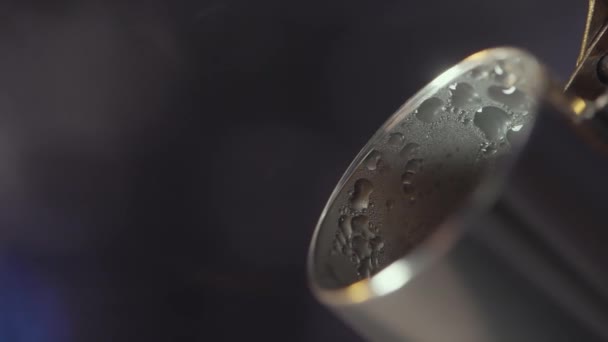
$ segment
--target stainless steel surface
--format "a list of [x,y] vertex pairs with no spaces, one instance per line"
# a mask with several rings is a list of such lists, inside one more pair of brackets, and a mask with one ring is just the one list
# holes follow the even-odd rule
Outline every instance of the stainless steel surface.
[[[451,68],[426,86],[389,119],[357,156],[337,186],[319,220],[309,254],[309,277],[315,295],[370,340],[387,341],[592,341],[607,337],[606,278],[597,274],[602,271],[602,248],[592,248],[593,240],[571,234],[577,220],[591,232],[601,232],[598,217],[608,210],[608,205],[573,206],[576,174],[560,174],[558,162],[580,163],[583,169],[608,170],[608,159],[598,154],[575,123],[585,121],[594,110],[593,105],[575,96],[561,93],[560,87],[548,78],[543,68],[533,56],[516,49],[501,48],[482,51]],[[563,156],[555,132],[564,133],[579,150],[577,155]],[[608,192],[608,186],[600,183],[594,189]],[[599,179],[589,173],[588,182]],[[556,200],[547,201],[547,197],[562,196]]]

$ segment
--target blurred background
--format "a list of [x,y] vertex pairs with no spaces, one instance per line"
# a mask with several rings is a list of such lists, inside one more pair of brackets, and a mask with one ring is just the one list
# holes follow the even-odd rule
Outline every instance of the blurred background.
[[316,220],[336,182],[350,161],[379,125],[409,97],[443,70],[479,49],[503,45],[523,46],[541,58],[563,81],[574,67],[584,25],[587,2],[571,0],[451,1],[292,0],[162,1],[25,1],[0,1],[0,341],[203,341],[207,340],[324,341],[361,341],[357,336],[316,302],[308,290],[305,269],[306,252]]

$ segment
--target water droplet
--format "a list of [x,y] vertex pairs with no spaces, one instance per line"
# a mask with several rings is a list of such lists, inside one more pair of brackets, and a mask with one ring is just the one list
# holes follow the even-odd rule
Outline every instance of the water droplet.
[[478,79],[483,78],[488,76],[488,72],[485,68],[480,66],[481,67],[477,67],[471,70],[470,75],[470,77],[474,79]]
[[513,131],[518,132],[522,129],[523,125],[524,124],[519,124],[521,125],[516,125],[511,128]]
[[368,170],[372,171],[377,169],[381,160],[382,155],[379,151],[375,150],[372,150],[368,155],[365,160],[365,164],[368,169]]
[[454,106],[458,107],[462,107],[477,100],[478,96],[473,88],[470,84],[466,83],[459,83],[453,85],[449,87],[451,95],[451,102]]
[[427,123],[434,121],[436,117],[439,113],[443,104],[444,104],[442,100],[433,97],[426,100],[422,103],[416,111],[416,117],[420,120]]
[[357,234],[369,235],[369,233],[370,233],[368,229],[369,225],[369,219],[367,216],[363,215],[359,215],[359,216],[354,217],[351,222],[352,227],[353,231]]
[[371,249],[367,240],[361,236],[357,236],[353,238],[353,252],[354,250],[356,256],[360,259],[362,259],[371,255]]
[[401,179],[403,184],[407,183],[411,183],[413,178],[415,174],[415,172],[410,170],[406,170],[402,175]]
[[346,243],[346,239],[344,235],[340,233],[338,233],[337,236],[337,240],[341,245],[345,245]]
[[384,243],[380,238],[375,244],[374,248],[379,251],[381,251],[384,247]]
[[516,68],[515,63],[504,61],[498,61],[493,70],[492,75],[493,79],[498,82],[508,87],[512,86],[517,82],[517,78],[515,70]]
[[403,158],[408,158],[416,154],[417,154],[418,151],[420,147],[421,146],[415,143],[409,143],[404,146],[400,152],[400,156]]
[[414,173],[418,172],[421,168],[422,167],[423,159],[419,159],[415,158],[417,159],[410,159],[406,164],[405,168],[406,172],[410,172]]
[[339,224],[340,230],[344,235],[346,238],[350,239],[352,236],[352,230],[351,223],[350,219],[346,216],[341,216],[339,220]]
[[502,103],[511,108],[517,108],[523,105],[526,101],[525,94],[519,90],[514,86],[509,87],[495,86],[490,86],[488,89],[488,94],[490,98],[501,103]]
[[401,146],[404,140],[404,138],[403,134],[399,133],[393,133],[389,136],[388,143],[389,145],[399,147],[397,146]]
[[369,198],[373,190],[373,185],[368,179],[361,179],[357,180],[354,186],[354,192],[351,198],[351,205],[353,209],[357,210],[366,209],[369,204]]
[[501,64],[499,62],[494,68],[494,74],[498,76],[502,76],[504,73],[504,69],[503,69]]
[[378,231],[378,228],[372,223],[374,222],[370,222],[368,225],[369,231],[374,234]]
[[488,156],[490,156],[496,153],[497,152],[497,148],[495,144],[493,143],[489,144],[483,144],[481,150],[482,154],[487,157]]
[[382,243],[382,238],[378,236],[374,237],[375,238],[370,239],[370,243],[373,249],[376,249],[379,243]]
[[487,139],[492,140],[500,140],[504,139],[507,132],[507,128],[509,123],[509,117],[507,113],[501,109],[496,107],[485,107],[477,112],[475,113],[474,124],[483,132]]

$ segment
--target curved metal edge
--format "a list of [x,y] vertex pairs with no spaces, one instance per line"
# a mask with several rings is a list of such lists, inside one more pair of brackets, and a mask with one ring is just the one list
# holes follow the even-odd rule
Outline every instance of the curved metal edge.
[[[548,82],[548,77],[545,70],[533,55],[524,50],[512,47],[499,47],[480,51],[470,56],[441,74],[423,88],[396,111],[374,135],[349,166],[332,193],[319,219],[313,234],[308,254],[307,269],[310,288],[319,301],[331,306],[345,306],[358,304],[387,295],[404,287],[409,281],[430,264],[448,252],[461,236],[466,222],[494,203],[500,188],[511,166],[506,164],[501,171],[485,178],[473,193],[467,204],[459,211],[453,214],[419,247],[407,255],[395,261],[370,278],[361,280],[343,288],[337,289],[324,289],[315,283],[315,254],[322,223],[331,205],[339,193],[350,175],[364,158],[366,152],[382,134],[395,126],[400,118],[400,114],[407,108],[414,108],[438,89],[447,86],[454,78],[483,64],[513,56],[520,56],[533,62],[539,76],[530,78],[537,82],[530,88],[538,100],[544,98],[553,82]],[[513,159],[508,164],[514,164]]]

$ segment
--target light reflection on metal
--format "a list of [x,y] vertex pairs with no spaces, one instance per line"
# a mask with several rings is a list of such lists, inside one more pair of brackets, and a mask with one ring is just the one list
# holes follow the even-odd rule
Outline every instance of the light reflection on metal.
[[349,286],[345,290],[347,298],[353,303],[360,303],[365,301],[371,298],[372,294],[369,287],[367,286],[368,280],[363,280],[365,281],[360,281]]
[[584,115],[586,113],[587,105],[586,101],[578,97],[575,97],[571,103],[571,107],[574,113],[578,116]]
[[370,279],[370,286],[375,295],[382,296],[390,293],[402,287],[412,276],[414,272],[405,259],[394,263],[379,273],[374,277]]

